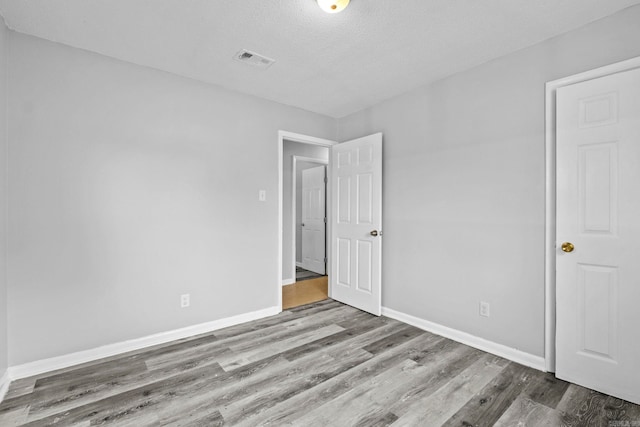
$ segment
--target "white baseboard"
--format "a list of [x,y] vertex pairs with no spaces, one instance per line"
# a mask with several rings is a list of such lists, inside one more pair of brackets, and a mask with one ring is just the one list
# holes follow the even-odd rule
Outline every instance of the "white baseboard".
[[301,262],[297,262],[296,260],[296,266],[301,268],[303,267],[303,263]]
[[504,358],[529,367],[542,371],[546,371],[544,358],[539,356],[534,355],[500,344],[451,328],[404,313],[386,307],[382,307],[382,315],[395,319],[433,333],[481,350]]
[[282,286],[284,286],[291,285],[296,283],[296,279],[294,278],[290,279],[284,279],[282,282]]
[[9,373],[8,368],[0,378],[0,403],[4,400],[10,384],[10,382]]
[[92,349],[9,367],[7,374],[9,380],[14,380],[73,366],[116,355],[201,334],[210,332],[231,326],[275,315],[282,311],[277,307],[269,308],[230,317],[148,336],[122,342],[107,345]]

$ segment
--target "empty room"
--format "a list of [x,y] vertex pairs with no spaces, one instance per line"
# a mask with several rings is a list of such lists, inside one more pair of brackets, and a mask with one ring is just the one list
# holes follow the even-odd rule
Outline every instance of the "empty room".
[[640,62],[640,0],[0,0],[0,426],[575,426],[640,427]]

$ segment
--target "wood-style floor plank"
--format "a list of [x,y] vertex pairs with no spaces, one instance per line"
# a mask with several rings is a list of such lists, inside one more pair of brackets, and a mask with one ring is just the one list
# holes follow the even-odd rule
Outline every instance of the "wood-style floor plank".
[[12,427],[22,425],[26,423],[28,415],[29,407],[28,405],[22,405],[12,409],[0,412],[0,426]]
[[402,401],[403,395],[409,390],[425,380],[440,368],[436,366],[427,367],[408,359],[352,388],[340,399],[333,399],[326,404],[309,412],[297,421],[300,425],[311,426],[323,426],[330,425],[334,422],[333,418],[336,413],[340,413],[340,423],[344,425],[366,425],[373,420],[385,420],[390,413],[397,417],[393,407],[394,402]]
[[[357,384],[406,360],[406,355],[414,352],[421,351],[440,342],[443,338],[431,334],[425,333],[373,358],[344,372],[332,377],[310,389],[291,397],[287,401],[259,414],[253,414],[247,423],[239,424],[244,426],[261,425],[283,425],[291,423],[301,424],[297,420],[308,412],[334,399],[339,399]],[[361,354],[362,352],[369,354],[360,348],[355,348],[348,345],[325,351],[337,355],[341,358],[351,357],[351,353]],[[304,411],[299,410],[304,407]]]
[[552,409],[556,409],[560,401],[571,383],[558,379],[552,374],[547,374],[536,377],[529,387],[525,390],[525,394],[533,401],[546,406]]
[[[443,359],[424,359],[419,365],[427,367],[422,376],[418,375],[416,379],[406,382],[402,387],[397,389],[396,395],[389,395],[387,399],[379,402],[379,406],[373,411],[380,415],[387,410],[391,410],[395,415],[400,416],[404,415],[409,411],[409,407],[416,402],[421,402],[426,398],[433,395],[445,384],[458,375],[482,356],[481,352],[466,346],[458,344],[448,356],[443,355]],[[356,424],[360,424],[365,421],[361,418]]]
[[101,426],[322,426],[523,426],[550,425],[583,426],[640,425],[640,406],[567,383],[545,374],[388,318],[374,316],[330,300],[326,300],[285,311],[278,315],[217,331],[15,381],[0,406],[0,426],[71,426],[78,427]]
[[532,382],[534,377],[539,374],[533,370],[514,363],[511,363],[493,380],[482,390],[478,393],[459,411],[443,424],[445,426],[474,426],[478,425],[487,426],[491,426],[495,424],[502,415],[516,399],[528,384]]
[[561,417],[559,412],[544,405],[536,402],[521,394],[508,408],[495,424],[495,427],[532,426],[546,426],[553,427],[561,425]]
[[13,382],[5,397],[7,399],[19,397],[28,394],[32,393],[34,387],[36,382],[37,378],[32,377],[30,378],[20,379]]
[[257,392],[238,400],[231,402],[223,408],[222,413],[226,421],[231,425],[236,425],[252,417],[258,416],[262,412],[303,392],[312,388],[328,379],[347,371],[371,358],[371,355],[364,352],[354,352],[339,360],[325,354],[313,355],[308,355],[303,363],[296,363],[294,368],[295,376],[290,373],[277,381],[271,381]]
[[[67,410],[61,411],[43,418],[34,419],[25,425],[30,427],[60,425],[72,425],[89,421],[98,425],[111,423],[118,419],[126,422],[126,418],[143,417],[154,419],[155,415],[154,411],[155,407],[184,393],[196,392],[214,382],[222,370],[219,366],[208,366],[203,368],[199,368],[155,383],[134,389]],[[153,421],[140,423],[140,425],[153,425]]]
[[344,328],[337,325],[329,325],[291,337],[278,341],[273,341],[260,346],[249,346],[243,350],[239,351],[234,351],[226,357],[220,359],[220,363],[223,368],[228,371],[262,359],[270,356],[316,343],[344,332]]
[[497,357],[487,354],[480,358],[453,378],[443,386],[430,395],[416,400],[405,408],[399,419],[400,425],[415,426],[440,426],[457,412],[477,393],[481,390],[505,368],[496,362]]

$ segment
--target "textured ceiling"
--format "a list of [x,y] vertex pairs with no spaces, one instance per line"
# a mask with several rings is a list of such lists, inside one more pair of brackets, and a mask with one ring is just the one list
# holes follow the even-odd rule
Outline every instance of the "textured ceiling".
[[[640,2],[632,0],[353,0],[343,13],[332,15],[322,12],[312,0],[0,0],[0,10],[9,27],[17,31],[243,92],[334,117],[341,117],[417,87],[560,34]],[[233,60],[233,55],[242,48],[276,59],[276,63],[265,71]]]

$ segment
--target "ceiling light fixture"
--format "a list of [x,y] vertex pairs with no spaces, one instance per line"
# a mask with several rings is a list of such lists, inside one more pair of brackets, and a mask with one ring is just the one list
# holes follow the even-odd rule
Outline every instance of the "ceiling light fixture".
[[316,0],[320,8],[324,11],[328,13],[338,13],[344,10],[349,4],[350,0]]

